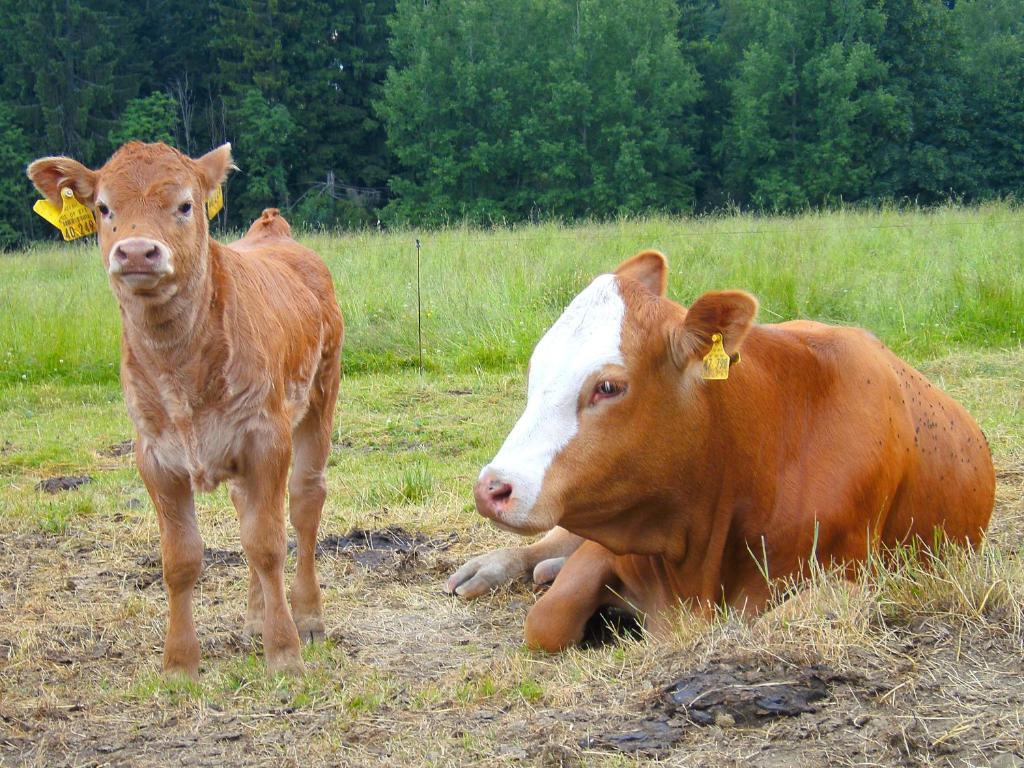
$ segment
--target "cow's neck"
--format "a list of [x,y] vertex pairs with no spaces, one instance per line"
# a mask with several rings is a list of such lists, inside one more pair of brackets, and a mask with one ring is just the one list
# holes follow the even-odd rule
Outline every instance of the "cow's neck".
[[181,371],[182,367],[202,352],[207,337],[213,332],[210,321],[218,315],[215,305],[218,299],[214,277],[218,255],[215,243],[207,244],[208,252],[196,262],[203,267],[193,271],[187,278],[178,284],[177,291],[168,299],[160,302],[135,300],[131,296],[120,302],[124,340],[135,352],[169,371]]
[[759,462],[758,447],[765,444],[756,421],[745,417],[752,405],[749,401],[733,403],[717,400],[708,405],[714,413],[714,430],[702,430],[714,434],[701,444],[688,443],[685,451],[672,458],[671,464],[677,468],[676,482],[658,491],[658,495],[636,501],[635,506],[611,518],[589,520],[585,526],[568,526],[573,532],[600,543],[619,556],[658,559],[657,570],[668,576],[674,598],[716,604],[723,598],[723,562],[743,535],[737,523],[751,520],[767,510],[759,510],[772,490],[756,485],[758,474],[749,470]]

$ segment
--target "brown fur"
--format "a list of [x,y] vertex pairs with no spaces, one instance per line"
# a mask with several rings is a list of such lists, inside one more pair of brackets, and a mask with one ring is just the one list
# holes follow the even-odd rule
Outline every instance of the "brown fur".
[[[328,269],[319,257],[290,238],[290,227],[275,208],[266,210],[241,240],[226,246],[210,238],[202,201],[223,181],[232,164],[227,144],[194,161],[165,145],[132,143],[124,146],[96,172],[66,158],[45,158],[30,165],[29,176],[49,199],[58,200],[61,187],[71,186],[80,200],[94,209],[101,203],[109,207],[108,215],[97,214],[99,245],[108,270],[114,247],[129,234],[167,245],[175,271],[141,289],[111,276],[110,282],[122,314],[121,377],[127,406],[138,433],[136,461],[159,517],[164,575],[171,607],[164,652],[164,670],[194,676],[198,673],[199,645],[192,617],[192,591],[202,569],[203,545],[196,522],[193,495],[227,481],[239,516],[242,544],[250,563],[250,588],[246,630],[262,634],[268,665],[273,670],[300,669],[299,634],[308,639],[323,637],[322,605],[313,557],[326,490],[324,475],[339,379],[343,324]],[[298,535],[298,563],[289,605],[285,602],[283,567],[286,553],[284,509],[286,486],[290,496],[290,517]],[[182,201],[192,203],[191,215],[181,214]]]
[[[561,527],[542,542],[567,542],[562,528],[583,538],[558,552],[572,551],[549,591],[535,604],[526,621],[526,640],[529,645],[554,652],[579,642],[587,621],[602,604],[633,608],[657,629],[680,601],[704,612],[722,604],[742,610],[759,610],[771,595],[762,569],[772,578],[799,576],[813,557],[827,565],[851,565],[864,560],[872,548],[897,546],[914,538],[929,546],[938,528],[948,540],[977,545],[988,523],[994,500],[994,470],[985,437],[965,410],[865,331],[805,321],[755,326],[756,300],[737,290],[704,294],[688,310],[664,297],[666,262],[648,251],[621,265],[616,274],[627,309],[621,339],[629,390],[615,405],[580,416],[579,431],[549,466],[535,510]],[[724,381],[703,381],[700,364],[716,331],[723,334],[726,351],[741,358]]]

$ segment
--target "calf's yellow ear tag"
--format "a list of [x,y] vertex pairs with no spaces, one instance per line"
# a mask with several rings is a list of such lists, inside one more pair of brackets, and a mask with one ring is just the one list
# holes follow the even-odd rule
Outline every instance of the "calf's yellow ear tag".
[[709,352],[703,359],[703,370],[702,377],[706,380],[727,380],[729,375],[730,357],[724,350],[722,333],[715,333],[712,337],[712,346]]
[[64,240],[69,241],[93,234],[97,231],[96,222],[93,212],[76,198],[73,191],[69,186],[61,190],[62,206],[60,210],[47,199],[37,200],[32,209],[39,215],[60,231]]
[[218,186],[214,192],[206,199],[205,204],[208,219],[212,220],[223,208],[224,199],[222,187]]

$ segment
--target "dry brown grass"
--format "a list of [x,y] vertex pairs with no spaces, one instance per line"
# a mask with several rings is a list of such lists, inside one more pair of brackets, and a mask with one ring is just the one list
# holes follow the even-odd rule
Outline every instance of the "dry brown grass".
[[[1024,762],[1024,569],[1020,556],[1024,507],[1024,415],[1021,408],[1021,351],[938,360],[927,370],[975,412],[992,441],[999,472],[998,501],[988,544],[976,555],[952,552],[924,567],[913,560],[877,568],[856,587],[822,572],[795,601],[753,622],[724,615],[709,623],[682,613],[671,641],[624,639],[617,644],[550,657],[526,652],[521,645],[522,619],[535,598],[531,589],[518,583],[474,603],[454,600],[441,593],[442,579],[466,557],[512,540],[483,524],[467,504],[469,483],[516,413],[522,384],[516,376],[360,377],[345,381],[323,534],[399,525],[443,543],[366,568],[344,553],[322,557],[329,642],[305,649],[309,672],[299,679],[268,679],[256,649],[241,637],[246,575],[234,519],[223,491],[201,500],[201,528],[213,553],[195,601],[204,661],[199,685],[165,683],[158,675],[166,599],[159,579],[157,526],[129,458],[99,453],[130,434],[116,388],[38,386],[6,391],[0,398],[0,761],[12,765],[611,765],[1017,765]],[[830,693],[817,711],[752,727],[697,726],[672,719],[675,743],[637,755],[587,746],[588,740],[666,720],[658,708],[664,686],[707,663],[760,672],[824,666],[834,676]],[[91,474],[95,482],[53,499],[34,490],[37,480],[54,473]]]

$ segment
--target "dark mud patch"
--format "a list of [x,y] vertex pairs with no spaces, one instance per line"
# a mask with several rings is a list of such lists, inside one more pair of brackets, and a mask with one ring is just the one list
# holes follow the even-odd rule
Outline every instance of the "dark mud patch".
[[56,476],[47,478],[39,482],[35,487],[36,490],[52,494],[76,489],[88,483],[92,482],[93,477],[85,475],[80,476]]
[[683,715],[698,725],[730,725],[755,726],[779,717],[790,717],[817,711],[821,702],[828,697],[832,684],[841,678],[827,667],[816,665],[802,669],[774,668],[766,670],[725,663],[713,663],[680,678],[665,689],[663,703],[670,712]]
[[135,448],[135,443],[134,439],[127,439],[111,445],[98,451],[100,455],[113,458],[122,457],[133,453]]
[[[453,533],[441,538],[430,538],[419,532],[411,532],[399,526],[390,526],[380,530],[354,529],[343,535],[327,535],[320,540],[317,547],[317,556],[345,556],[351,558],[357,565],[371,570],[390,565],[405,568],[412,566],[422,553],[430,551],[445,551],[458,539],[457,534]],[[294,544],[290,542],[289,549],[294,549]]]
[[818,712],[830,700],[833,684],[850,680],[821,664],[798,668],[780,664],[766,667],[750,662],[719,661],[703,665],[665,686],[651,703],[649,715],[619,730],[592,734],[579,742],[582,747],[619,751],[657,757],[665,755],[684,736],[687,729],[709,726],[722,728],[763,726],[776,719]]

